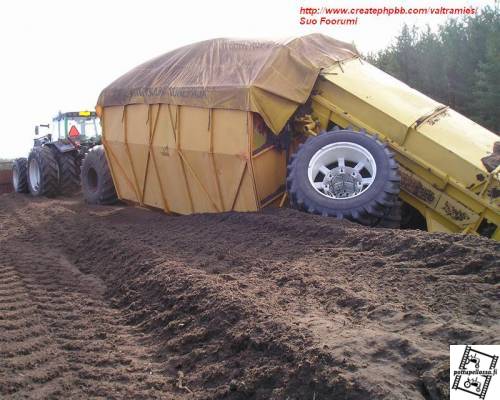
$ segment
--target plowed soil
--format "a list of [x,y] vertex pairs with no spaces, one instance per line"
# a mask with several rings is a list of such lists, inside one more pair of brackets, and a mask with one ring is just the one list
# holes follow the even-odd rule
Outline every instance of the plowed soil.
[[4,193],[9,193],[13,191],[13,188],[11,182],[12,177],[12,173],[10,169],[10,165],[8,165],[8,169],[4,169],[3,170],[4,166],[1,162],[0,165],[0,195]]
[[129,206],[89,207],[79,197],[51,200],[12,194],[0,195],[0,398],[115,399],[448,399],[449,344],[492,344],[500,340],[499,244],[480,237],[365,228],[353,224],[283,209],[254,214],[229,213],[213,215],[173,216]]

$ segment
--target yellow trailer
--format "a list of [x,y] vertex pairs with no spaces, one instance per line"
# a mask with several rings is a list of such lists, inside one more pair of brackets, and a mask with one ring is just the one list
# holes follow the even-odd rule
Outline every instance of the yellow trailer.
[[492,170],[481,159],[491,156],[497,136],[445,106],[434,101],[362,60],[352,46],[322,35],[314,34],[282,42],[217,39],[198,43],[175,50],[139,66],[105,88],[98,99],[97,112],[102,118],[104,151],[98,147],[90,152],[82,167],[82,185],[88,202],[105,202],[115,188],[120,199],[180,214],[232,211],[257,211],[266,206],[283,204],[287,195],[292,206],[309,212],[349,219],[374,226],[391,226],[399,223],[401,201],[424,217],[429,231],[480,233],[499,239],[499,168]]
[[366,130],[386,142],[395,153],[401,178],[401,198],[415,208],[426,218],[428,231],[459,232],[477,232],[481,224],[489,229],[496,239],[500,239],[500,224],[499,205],[500,201],[499,168],[489,172],[482,160],[492,154],[498,136],[449,108],[429,98],[362,60],[359,58],[339,63],[323,71],[316,87],[317,93],[312,96],[314,114],[324,130],[331,122],[341,127],[354,126]]
[[164,104],[140,105],[106,107],[101,115],[104,132],[104,143],[116,189],[120,198],[180,214],[232,211],[257,211],[268,203],[271,197],[283,194],[286,174],[286,154],[270,146],[259,151],[258,115],[251,112]]

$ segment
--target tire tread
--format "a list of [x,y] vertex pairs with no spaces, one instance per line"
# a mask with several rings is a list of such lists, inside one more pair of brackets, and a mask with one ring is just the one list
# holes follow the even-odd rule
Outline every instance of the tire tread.
[[29,190],[33,196],[38,196],[55,197],[59,192],[59,168],[57,160],[52,150],[46,146],[42,146],[40,147],[36,147],[32,149],[28,158],[28,166],[32,159],[35,159],[39,166],[40,170],[40,188],[37,192],[34,190],[29,182],[29,173],[26,175],[28,176]]
[[400,180],[398,164],[388,146],[372,135],[362,132],[355,132],[348,130],[334,129],[326,134],[353,133],[357,135],[362,135],[374,141],[384,148],[384,152],[388,160],[388,175],[382,191],[369,201],[365,205],[348,210],[333,210],[314,203],[303,194],[300,187],[297,183],[297,172],[300,152],[313,144],[315,138],[321,137],[322,135],[306,140],[295,154],[291,156],[287,169],[288,174],[287,179],[287,189],[289,193],[291,206],[300,210],[321,215],[326,215],[340,219],[346,219],[366,225],[374,226],[382,221],[386,223],[386,218],[394,207],[398,206],[398,197],[400,190]]
[[79,167],[76,155],[72,152],[68,152],[66,153],[58,153],[57,157],[59,165],[60,177],[60,190],[61,194],[66,195],[72,195],[76,193],[80,188],[80,174]]
[[[118,199],[113,180],[109,168],[103,146],[99,145],[92,148],[86,155],[82,163],[81,174],[82,190],[86,201],[90,204],[96,204],[107,205],[116,203]],[[97,172],[99,181],[98,187],[96,191],[91,190],[87,185],[89,168],[93,168]]]
[[27,172],[28,158],[18,158],[14,160],[12,170],[17,169],[18,183],[17,187],[14,186],[14,182],[11,182],[15,192],[20,193],[27,193],[29,192]]

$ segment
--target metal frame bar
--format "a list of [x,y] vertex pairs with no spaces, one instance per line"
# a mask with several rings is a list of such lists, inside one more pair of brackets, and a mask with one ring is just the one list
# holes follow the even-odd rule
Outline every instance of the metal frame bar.
[[142,189],[141,198],[141,202],[144,203],[145,191],[147,184],[148,173],[149,169],[150,159],[150,152],[149,152],[151,145],[151,136],[152,134],[150,121],[151,113],[151,105],[148,105],[148,112],[147,116],[146,125],[149,126],[148,143],[149,144],[148,151],[148,155],[146,161],[146,165],[143,179],[144,183]]
[[218,213],[219,212],[221,211],[218,206],[216,202],[213,200],[208,191],[202,183],[198,176],[194,170],[194,169],[190,164],[181,151],[179,153],[183,161],[186,165],[193,176],[202,189],[205,194],[212,204]]
[[244,163],[243,166],[242,172],[240,177],[235,195],[232,202],[230,210],[233,211],[237,200],[239,196],[239,195],[243,180],[244,177],[248,166],[248,159],[247,162]]
[[137,178],[135,168],[131,154],[128,141],[128,137],[127,114],[127,105],[125,105],[123,110],[122,119],[124,130],[124,139],[126,151],[131,167],[135,185],[134,191],[136,195],[137,200],[141,206],[143,204],[139,194],[140,192]]
[[[277,200],[278,198],[283,197],[283,195],[287,192],[282,189],[281,190],[279,189],[277,193],[273,194],[262,202],[262,208],[264,208],[266,207]],[[280,202],[281,205],[281,202],[283,199]]]
[[255,181],[255,177],[253,167],[252,147],[253,141],[253,116],[252,112],[248,111],[247,114],[247,127],[248,145],[246,157],[247,157],[248,167],[251,174],[252,180],[252,185],[253,191],[256,201],[257,208],[259,211],[262,207],[258,194]]
[[[156,157],[154,153],[153,144],[157,129],[157,124],[162,106],[162,104],[158,104],[158,110],[155,118],[154,125],[151,132],[151,124],[150,128],[149,155],[148,162],[150,157],[152,159],[155,172],[158,182],[162,199],[164,204],[164,212],[171,213],[170,209],[163,185],[159,171],[156,160]],[[143,192],[143,196],[144,198],[145,189]],[[152,108],[152,105],[148,106]]]
[[104,109],[101,116],[100,116],[102,131],[102,143],[104,147],[106,159],[108,164],[118,197],[119,198],[121,199],[120,194],[121,191],[118,183],[117,176],[114,170],[113,163],[109,162],[112,155],[112,151],[109,145],[105,136],[105,113]]
[[192,214],[194,211],[194,206],[190,189],[181,152],[180,145],[180,106],[176,104],[176,120],[174,125],[172,114],[169,103],[167,106],[168,108],[171,126],[174,134],[174,138],[176,145],[176,150],[179,156],[184,178],[185,184],[186,189],[189,200]]
[[[132,190],[133,192],[135,189],[133,184],[127,175],[123,167],[119,162],[118,158],[111,149],[109,145],[107,149],[107,150],[113,159],[115,160],[116,164],[121,171],[126,181]],[[119,188],[118,184],[117,186],[116,184],[117,188]]]
[[257,158],[263,154],[271,150],[276,148],[276,146],[275,145],[271,145],[267,147],[266,147],[258,152],[252,155],[252,158]]
[[217,172],[215,157],[213,146],[213,137],[214,133],[213,126],[213,110],[211,107],[209,110],[209,152],[216,185],[218,195],[220,202],[220,209],[225,210],[219,178]]

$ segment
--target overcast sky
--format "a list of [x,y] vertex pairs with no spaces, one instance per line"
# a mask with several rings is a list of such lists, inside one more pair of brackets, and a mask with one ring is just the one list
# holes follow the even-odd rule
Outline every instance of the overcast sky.
[[0,14],[0,76],[2,124],[0,131],[0,158],[27,156],[34,134],[34,125],[49,122],[58,111],[74,111],[94,108],[100,90],[119,76],[140,63],[177,47],[196,41],[217,37],[275,37],[280,38],[315,32],[327,34],[341,40],[352,42],[364,53],[381,49],[388,45],[404,23],[422,25],[428,24],[434,28],[446,18],[442,16],[377,16],[362,16],[357,26],[300,26],[299,7],[414,6],[418,7],[437,6],[456,7],[494,5],[494,0],[268,0],[199,0],[162,0],[84,0],[4,0]]

